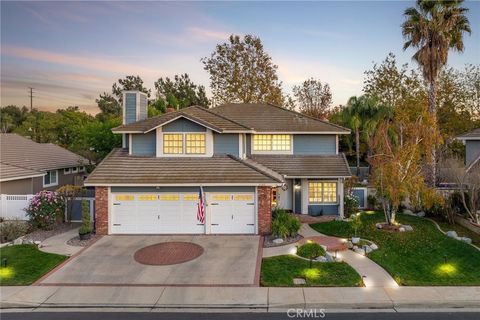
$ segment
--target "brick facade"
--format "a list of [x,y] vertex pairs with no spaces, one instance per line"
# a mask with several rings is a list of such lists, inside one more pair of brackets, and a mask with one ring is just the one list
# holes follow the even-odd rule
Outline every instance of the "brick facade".
[[95,187],[95,222],[96,234],[103,235],[107,235],[108,233],[108,187]]
[[257,188],[258,200],[258,231],[260,235],[267,235],[271,233],[272,218],[271,209],[271,202],[272,188],[267,186],[261,186]]

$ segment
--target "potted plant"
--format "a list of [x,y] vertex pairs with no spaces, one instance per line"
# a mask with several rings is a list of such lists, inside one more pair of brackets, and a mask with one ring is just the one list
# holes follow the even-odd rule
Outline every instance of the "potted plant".
[[89,202],[86,200],[82,200],[82,225],[79,230],[79,236],[80,240],[86,240],[90,239],[93,228],[92,229],[92,224],[90,220],[90,213]]

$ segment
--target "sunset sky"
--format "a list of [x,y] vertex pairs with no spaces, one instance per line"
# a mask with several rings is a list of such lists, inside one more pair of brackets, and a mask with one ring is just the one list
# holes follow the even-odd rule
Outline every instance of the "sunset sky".
[[[400,28],[405,8],[414,5],[414,1],[350,2],[124,2],[1,2],[1,107],[9,104],[30,105],[27,87],[35,87],[34,106],[45,111],[75,105],[91,113],[97,113],[95,98],[103,91],[111,92],[111,84],[119,78],[132,74],[141,76],[150,89],[157,78],[188,72],[194,82],[204,85],[209,93],[209,78],[199,59],[211,54],[216,44],[225,41],[229,34],[254,34],[262,39],[265,49],[278,67],[279,76],[286,93],[291,93],[291,87],[312,76],[331,85],[335,104],[344,104],[350,96],[361,94],[363,72],[371,67],[373,61],[381,62],[390,51],[396,54],[400,63],[410,62],[413,50],[402,52],[403,41]],[[464,3],[470,10],[469,17],[473,33],[465,38],[465,50],[464,54],[450,53],[449,65],[461,69],[465,63],[480,64],[480,1]]]

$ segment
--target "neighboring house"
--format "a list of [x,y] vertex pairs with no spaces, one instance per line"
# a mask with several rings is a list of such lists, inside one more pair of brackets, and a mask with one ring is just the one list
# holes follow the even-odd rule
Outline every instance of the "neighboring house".
[[85,172],[85,165],[89,160],[56,145],[49,143],[37,143],[29,139],[16,134],[0,134],[0,194],[20,195],[33,194],[41,190],[55,190],[61,186],[66,184],[75,185],[82,185]]
[[[271,207],[277,206],[302,214],[343,215],[343,180],[351,176],[345,156],[338,151],[338,135],[350,133],[348,129],[269,104],[229,104],[210,109],[194,106],[147,119],[146,95],[130,91],[124,93],[123,105],[124,123],[112,131],[123,135],[123,148],[112,151],[87,178],[84,185],[96,187],[96,229],[99,234],[189,233],[194,234],[268,234],[271,230]],[[202,187],[206,201],[206,218],[203,224],[197,218],[199,193]]]
[[465,145],[466,153],[465,160],[465,164],[469,169],[480,162],[480,127],[472,131],[459,136],[455,139],[462,141]]

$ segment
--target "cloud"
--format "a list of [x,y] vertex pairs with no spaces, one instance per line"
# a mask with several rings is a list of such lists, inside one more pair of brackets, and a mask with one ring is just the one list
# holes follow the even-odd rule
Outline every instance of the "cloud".
[[121,72],[127,74],[161,74],[162,70],[157,70],[152,68],[140,65],[127,63],[111,58],[107,58],[83,55],[77,55],[53,52],[45,50],[26,47],[12,46],[7,45],[1,48],[1,54],[7,56],[26,59],[36,61],[46,62],[55,64],[72,66],[78,68],[115,73]]
[[201,40],[212,40],[210,39],[219,40],[226,40],[230,35],[231,34],[225,32],[213,30],[197,27],[190,27],[186,30],[195,37],[194,38]]

